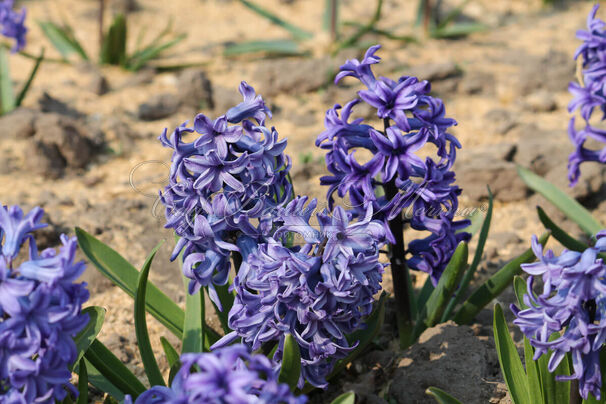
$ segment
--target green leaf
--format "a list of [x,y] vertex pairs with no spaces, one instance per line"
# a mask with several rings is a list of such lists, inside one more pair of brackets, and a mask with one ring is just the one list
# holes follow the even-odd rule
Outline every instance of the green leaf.
[[24,98],[28,91],[43,60],[45,51],[44,48],[41,51],[40,55],[36,58],[34,66],[27,80],[18,95],[15,102],[15,106],[19,107],[21,105]]
[[15,106],[15,100],[12,85],[9,62],[8,61],[7,51],[4,47],[0,47],[0,115],[5,114],[13,110]]
[[[184,329],[182,343],[182,353],[192,353],[203,352],[204,348],[204,324],[205,312],[204,289],[201,288],[198,292],[192,295],[188,291],[189,278],[183,277],[186,291],[186,305]],[[179,258],[181,261],[181,256]]]
[[589,235],[593,236],[605,227],[591,215],[591,213],[575,200],[549,182],[525,168],[518,166],[517,169],[519,175],[528,187],[544,196],[548,200],[570,219],[579,225],[580,228]]
[[150,341],[147,327],[145,306],[146,302],[146,293],[148,277],[152,262],[158,250],[162,246],[162,241],[154,248],[147,258],[138,276],[138,284],[135,296],[134,317],[135,315],[135,331],[137,339],[137,344],[141,357],[144,369],[151,386],[165,386],[164,380],[155,358]]
[[474,275],[481,260],[490,227],[493,207],[493,194],[488,186],[489,204],[487,212],[482,225],[474,257],[470,266],[464,275],[459,288],[449,303],[445,312],[441,320],[443,322],[447,321],[450,317],[452,312],[462,297],[466,292],[469,285]]
[[165,337],[160,337],[160,340],[166,357],[169,365],[169,367],[171,367],[175,364],[179,362],[179,355],[175,348],[170,343]]
[[296,56],[305,54],[299,49],[299,45],[295,41],[289,40],[252,40],[254,41],[249,41],[232,44],[226,46],[223,53],[226,56],[235,56],[252,53],[261,53],[272,56]]
[[[123,400],[124,396],[124,393],[110,382],[93,366],[91,362],[84,357],[83,359],[85,364],[87,368],[88,380],[89,383],[94,386],[101,391],[106,393],[112,397],[118,400]],[[78,369],[75,370],[77,373]]]
[[496,347],[500,365],[501,371],[513,401],[516,404],[534,404],[528,400],[529,396],[529,388],[527,378],[516,348],[514,343],[510,335],[501,306],[497,303],[494,308],[494,314],[493,329]]
[[301,359],[299,345],[291,334],[287,334],[285,337],[282,361],[279,377],[279,382],[288,384],[293,392],[296,388],[300,377],[301,367]]
[[571,236],[562,229],[552,221],[546,213],[541,207],[537,206],[538,215],[545,228],[551,231],[553,237],[565,247],[570,250],[582,252],[588,248],[588,245],[578,240]]
[[163,52],[176,45],[186,38],[187,34],[181,34],[175,38],[160,44],[153,42],[150,45],[128,57],[126,66],[129,70],[136,71],[138,70],[150,61],[158,57]]
[[424,322],[426,327],[432,327],[439,322],[445,309],[455,290],[459,284],[467,265],[468,253],[468,248],[467,243],[461,242],[453,254],[438,283],[431,295],[426,305],[427,317]]
[[79,375],[78,384],[78,388],[79,396],[78,394],[77,404],[88,404],[88,377],[86,365],[84,359],[80,359],[79,364],[79,370],[78,377]]
[[99,373],[105,377],[109,383],[117,388],[125,394],[129,394],[135,398],[140,394],[146,390],[145,386],[141,383],[133,373],[106,347],[99,340],[95,339],[85,354],[85,357]]
[[354,45],[365,35],[370,32],[374,29],[376,23],[380,20],[382,11],[383,0],[377,0],[377,3],[374,14],[368,23],[362,26],[353,34],[341,42],[333,51],[333,55],[336,55],[342,49],[350,47]]
[[78,333],[74,339],[78,355],[74,363],[73,367],[77,366],[86,351],[95,339],[101,330],[104,322],[106,310],[103,308],[96,306],[85,307],[80,313],[89,315],[89,321],[85,327]]
[[[554,371],[549,373],[548,366],[550,355],[544,354],[537,360],[544,396],[544,403],[548,404],[553,403],[568,403],[570,396],[570,391],[571,385],[570,381],[556,381],[556,375],[570,375],[569,361],[565,357]],[[560,337],[560,333],[555,333],[548,338],[550,342]]]
[[44,22],[38,21],[38,24],[43,33],[59,53],[60,53],[65,60],[72,54],[77,54],[84,60],[89,60],[87,55],[79,42],[75,37],[71,28],[67,26],[61,27],[51,22]]
[[437,27],[438,29],[442,29],[444,28],[453,21],[461,15],[465,6],[469,3],[470,0],[464,0],[460,5],[456,7],[446,15],[443,20],[441,20]]
[[332,404],[355,404],[355,394],[352,390],[348,392],[344,393],[335,398],[331,403]]
[[239,0],[242,4],[257,14],[267,19],[272,23],[281,27],[288,31],[292,35],[294,39],[299,40],[303,40],[312,38],[313,34],[298,27],[288,22],[274,14],[270,11],[248,0]]
[[452,396],[441,389],[434,387],[430,387],[426,390],[426,394],[431,396],[440,404],[461,404],[461,402]]
[[527,376],[529,397],[528,395],[528,403],[539,403],[543,402],[543,387],[540,378],[539,366],[537,362],[533,360],[534,352],[534,348],[530,344],[528,338],[524,337],[524,353]]
[[[459,324],[466,324],[472,321],[475,316],[488,304],[502,292],[505,288],[511,284],[513,277],[521,272],[521,264],[534,261],[535,257],[532,249],[528,249],[519,256],[508,263],[496,273],[492,276],[482,285],[466,300],[461,308],[454,317],[454,321]],[[539,242],[544,245],[550,234],[548,231],[539,238]]]
[[105,64],[118,65],[124,65],[126,62],[126,51],[127,29],[127,21],[124,14],[117,14],[114,19],[106,35],[104,36],[100,55],[100,62]]
[[426,304],[434,289],[434,287],[429,276],[428,276],[417,298],[417,305],[416,303],[418,313],[417,314],[417,319],[419,316],[422,312]]
[[523,298],[526,293],[527,295],[527,285],[525,280],[520,276],[516,275],[513,281],[513,285],[516,298],[521,309],[525,309],[528,308],[524,302]]
[[[129,296],[134,297],[139,273],[134,267],[119,254],[90,234],[79,228],[75,228],[76,234],[80,248],[86,256],[97,268],[101,273],[126,292]],[[150,281],[147,287],[146,306],[146,310],[157,319],[179,338],[181,338],[183,333],[184,311],[173,301],[155,286]]]
[[460,38],[471,34],[477,32],[483,31],[487,29],[486,25],[479,23],[458,23],[442,28],[430,30],[431,37],[438,39]]

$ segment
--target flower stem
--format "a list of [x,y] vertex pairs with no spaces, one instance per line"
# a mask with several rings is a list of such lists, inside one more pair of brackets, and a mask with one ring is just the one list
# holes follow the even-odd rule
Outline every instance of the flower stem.
[[[409,292],[413,289],[409,283],[410,279],[406,262],[403,230],[404,224],[401,213],[389,221],[389,228],[395,239],[395,244],[389,246],[389,251],[388,255],[390,260],[393,284],[394,295],[396,303],[396,311],[398,331],[401,349],[406,348],[412,344],[412,337],[413,325],[410,301],[413,297]],[[394,178],[383,186],[387,200],[390,200],[397,195],[398,190]],[[384,121],[385,132],[390,125],[389,120],[387,117]]]
[[579,392],[579,384],[577,379],[573,379],[570,383],[570,395],[569,404],[581,404],[583,400],[582,399]]

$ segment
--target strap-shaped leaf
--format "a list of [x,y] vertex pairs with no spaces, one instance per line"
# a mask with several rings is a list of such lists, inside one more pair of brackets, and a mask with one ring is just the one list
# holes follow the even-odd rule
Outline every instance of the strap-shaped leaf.
[[41,64],[44,59],[45,50],[43,47],[39,56],[35,60],[34,66],[20,92],[19,92],[15,101],[15,106],[18,107],[20,106],[32,83]]
[[160,337],[160,340],[165,354],[169,365],[169,367],[171,367],[179,361],[179,355],[177,351],[168,340],[164,337]]
[[104,308],[96,306],[91,306],[83,309],[81,313],[89,315],[89,320],[87,324],[76,336],[74,340],[78,354],[73,366],[77,366],[86,351],[95,339],[101,330],[104,322],[106,310]]
[[184,276],[184,281],[186,293],[186,305],[184,329],[182,343],[182,353],[188,353],[203,352],[204,348],[204,324],[205,312],[204,289],[202,288],[196,293],[192,295],[188,293],[188,285],[190,280]]
[[303,55],[304,53],[299,47],[298,43],[292,40],[284,39],[278,40],[256,40],[237,43],[226,46],[223,52],[224,56],[235,56],[254,53],[261,53],[273,56],[294,56]]
[[430,387],[426,390],[426,394],[431,396],[440,404],[461,404],[461,402],[452,396],[441,389],[436,387]]
[[[88,382],[99,390],[106,393],[110,396],[118,400],[122,400],[124,397],[124,393],[123,393],[103,376],[84,356],[83,360],[87,368]],[[73,372],[78,373],[79,369],[79,364]]]
[[461,242],[457,247],[439,280],[437,285],[426,304],[427,316],[424,321],[425,327],[432,327],[439,322],[445,309],[455,290],[459,284],[467,265],[468,253],[468,248],[467,243]]
[[78,395],[77,404],[88,404],[88,377],[86,365],[84,359],[80,359],[79,363],[78,382]]
[[[133,266],[114,250],[80,228],[75,228],[76,234],[80,248],[86,256],[97,268],[100,272],[127,293],[129,296],[134,297],[139,273]],[[149,282],[147,286],[146,308],[149,313],[157,319],[179,338],[181,338],[183,333],[184,311],[173,301],[155,286],[153,283]]]
[[489,203],[486,215],[482,224],[474,257],[470,266],[464,275],[459,288],[455,292],[455,294],[449,303],[441,320],[441,322],[447,321],[450,317],[452,312],[466,292],[469,285],[474,275],[481,260],[490,227],[492,217],[493,205],[493,194],[488,186]]
[[145,307],[146,299],[146,293],[148,277],[152,262],[158,250],[162,244],[162,241],[154,248],[147,258],[139,274],[137,290],[136,290],[134,311],[135,321],[135,331],[137,339],[137,344],[143,363],[144,369],[151,386],[165,386],[164,380],[155,358],[151,345],[148,332]]
[[527,295],[527,285],[525,280],[520,276],[515,275],[517,276],[514,277],[513,286],[514,290],[518,304],[521,309],[524,309],[529,307],[525,305],[523,298],[526,293]]
[[418,315],[420,315],[425,307],[426,303],[434,289],[432,282],[430,277],[428,277],[425,282],[417,298],[417,307]]
[[270,11],[248,0],[239,0],[242,4],[257,14],[267,19],[272,23],[285,29],[292,35],[294,39],[299,40],[303,40],[312,38],[313,34],[294,25],[290,23],[279,17]]
[[[459,324],[467,324],[488,304],[501,293],[506,287],[510,285],[515,275],[518,275],[522,270],[520,265],[524,263],[535,261],[535,256],[532,249],[528,249],[518,257],[509,262],[477,289],[474,292],[465,302],[455,316],[454,321]],[[550,233],[548,232],[539,237],[539,242],[544,245],[549,237]]]
[[548,200],[570,219],[579,225],[579,227],[589,235],[593,237],[596,233],[605,228],[605,226],[595,219],[588,210],[575,200],[549,182],[525,168],[518,166],[517,169],[519,175],[528,187],[544,196]]
[[124,14],[118,14],[114,19],[106,35],[104,36],[100,55],[100,59],[101,63],[116,65],[123,65],[126,61],[126,51],[127,29],[127,22]]
[[129,56],[126,63],[126,67],[130,70],[136,71],[138,70],[150,61],[160,56],[161,53],[176,45],[185,39],[188,35],[182,34],[174,38],[161,43],[159,41],[153,42],[149,45],[141,50]]
[[88,60],[88,56],[77,39],[75,37],[71,28],[67,26],[63,27],[60,26],[51,22],[45,22],[37,21],[43,33],[59,53],[60,53],[65,60],[72,54],[77,54],[84,60]]
[[331,403],[332,404],[355,404],[355,394],[352,390],[348,392],[344,393],[335,398]]
[[293,392],[296,388],[300,377],[301,367],[301,358],[299,345],[291,334],[286,334],[284,342],[284,346],[279,379],[280,383],[287,383]]
[[[145,387],[131,371],[103,344],[99,340],[95,339],[85,354],[85,357],[92,365],[110,384],[118,389],[124,394],[129,394],[134,398],[146,390]],[[91,374],[90,369],[87,362],[87,368]],[[89,374],[89,380],[92,378]]]
[[494,308],[494,314],[493,329],[496,347],[500,365],[501,371],[513,401],[516,404],[535,404],[529,401],[529,388],[526,374],[514,343],[510,335],[501,306],[497,303]]
[[548,404],[544,401],[543,392],[543,386],[540,379],[539,364],[533,360],[534,350],[529,341],[528,338],[524,337],[524,353],[526,370],[528,383],[529,403],[543,403]]
[[15,106],[15,100],[12,85],[10,70],[7,54],[7,50],[0,45],[0,115],[5,114],[13,110]]

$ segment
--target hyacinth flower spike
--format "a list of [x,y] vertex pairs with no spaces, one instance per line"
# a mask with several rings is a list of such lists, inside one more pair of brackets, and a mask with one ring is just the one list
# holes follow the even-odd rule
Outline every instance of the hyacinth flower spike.
[[[514,322],[530,340],[531,345],[535,347],[535,360],[542,355],[552,352],[547,368],[552,373],[565,357],[570,353],[574,371],[571,376],[557,375],[556,380],[578,380],[578,394],[586,400],[590,394],[600,400],[602,382],[599,357],[606,335],[606,266],[598,254],[606,251],[606,232],[602,231],[596,235],[596,244],[581,253],[566,250],[557,257],[551,250],[544,252],[542,246],[533,237],[533,250],[540,262],[529,264],[523,264],[522,268],[529,274],[527,293],[524,297],[524,301],[528,308],[521,310],[512,304],[512,310],[516,316]],[[542,292],[537,296],[533,290],[533,283],[536,277],[541,277],[543,282]],[[556,332],[560,334],[560,338],[549,338]]]
[[[343,108],[338,104],[326,112],[325,129],[317,138],[316,145],[327,151],[325,162],[331,175],[321,177],[321,184],[328,186],[327,198],[331,209],[334,205],[336,196],[349,199],[349,215],[359,219],[365,217],[368,207],[372,208],[375,219],[382,221],[386,230],[398,317],[398,324],[401,346],[405,347],[412,343],[412,315],[407,272],[409,268],[428,272],[435,286],[459,243],[470,238],[470,233],[458,231],[469,224],[467,220],[455,221],[455,215],[461,190],[453,184],[455,177],[451,169],[456,157],[456,149],[462,147],[457,139],[447,131],[457,122],[445,116],[444,102],[429,95],[430,83],[405,75],[396,80],[375,76],[372,69],[381,61],[376,54],[381,47],[377,45],[368,49],[362,60],[348,60],[341,68],[335,79],[335,84],[348,76],[359,80],[366,88],[357,92],[357,98],[348,102]],[[353,107],[362,101],[375,109],[377,117],[383,121],[383,128],[375,128],[364,123],[363,119],[353,117]],[[403,237],[404,226],[409,223],[413,229],[432,233],[426,239],[413,241],[406,247]],[[435,160],[429,157],[424,160],[417,155],[429,143],[437,148]],[[372,155],[365,162],[357,158],[356,151],[362,147]],[[413,214],[405,216],[405,210],[411,210]]]

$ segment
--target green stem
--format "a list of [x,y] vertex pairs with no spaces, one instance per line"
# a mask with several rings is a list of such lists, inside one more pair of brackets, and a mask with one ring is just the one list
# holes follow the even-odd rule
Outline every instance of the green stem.
[[374,14],[371,20],[367,24],[362,27],[355,33],[347,39],[340,43],[336,49],[334,50],[333,55],[337,54],[341,50],[353,46],[361,37],[370,32],[371,32],[377,22],[380,20],[383,0],[378,0],[376,9]]
[[[404,223],[401,212],[396,217],[389,221],[389,228],[395,239],[395,243],[389,246],[389,251],[388,255],[390,260],[394,294],[396,305],[397,324],[400,343],[400,347],[404,349],[412,344],[412,339],[413,323],[410,303],[412,298],[410,280],[405,255],[404,237],[403,232]],[[387,200],[391,200],[399,192],[394,179],[383,185]],[[390,125],[388,117],[384,121],[385,132]]]

